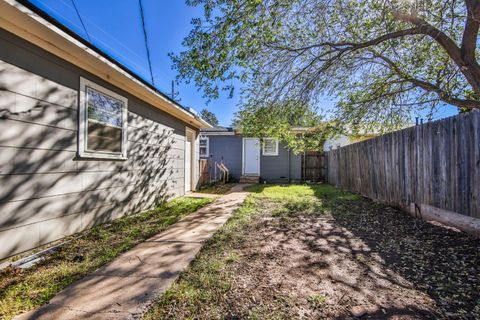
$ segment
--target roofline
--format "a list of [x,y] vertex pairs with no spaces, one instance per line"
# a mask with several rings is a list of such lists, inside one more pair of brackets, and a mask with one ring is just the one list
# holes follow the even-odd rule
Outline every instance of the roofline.
[[161,110],[197,128],[212,128],[210,124],[193,113],[168,96],[157,89],[106,53],[81,37],[39,8],[25,0],[0,0],[0,10],[2,14],[0,18],[0,27],[75,65],[132,94]]
[[[242,135],[242,133],[241,129],[237,128],[232,128],[234,129],[230,131],[224,130],[201,130],[200,133],[205,136],[214,136],[212,135],[219,136],[223,136],[221,135],[227,136],[238,135]],[[312,132],[316,129],[313,127],[291,127],[291,132],[296,134]]]
[[240,134],[230,131],[200,131],[200,135],[207,136],[231,136],[238,135]]

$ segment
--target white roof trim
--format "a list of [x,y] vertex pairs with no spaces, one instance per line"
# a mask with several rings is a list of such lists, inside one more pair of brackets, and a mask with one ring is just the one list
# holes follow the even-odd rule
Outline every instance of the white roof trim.
[[152,105],[197,128],[212,128],[211,125],[199,117],[194,115],[177,104],[170,101],[150,88],[118,66],[107,59],[54,25],[50,23],[31,10],[14,0],[0,0],[0,11],[2,14],[0,17],[0,27],[1,27],[61,58],[73,64],[134,95]]

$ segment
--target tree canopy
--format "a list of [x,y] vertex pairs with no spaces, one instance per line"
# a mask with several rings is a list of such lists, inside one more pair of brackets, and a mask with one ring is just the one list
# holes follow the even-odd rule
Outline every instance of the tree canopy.
[[201,118],[211,124],[212,126],[217,127],[219,126],[219,122],[215,114],[207,109],[205,108],[201,110],[200,115]]
[[174,65],[183,80],[195,82],[209,98],[217,98],[221,90],[233,91],[233,83],[242,83],[241,109],[250,112],[278,106],[293,106],[292,101],[313,111],[320,106],[321,97],[326,94],[336,97],[338,102],[332,116],[339,121],[366,128],[371,124],[394,127],[410,119],[412,112],[420,110],[435,110],[442,102],[464,109],[480,108],[480,66],[477,60],[478,43],[477,39],[480,22],[480,0],[364,0],[186,0],[189,5],[204,7],[204,17],[192,20],[193,28],[184,41],[185,51],[173,56]]
[[234,122],[240,124],[240,128],[243,136],[258,137],[271,137],[276,138],[284,142],[296,153],[306,150],[322,150],[324,142],[332,133],[337,132],[338,124],[332,121],[322,121],[323,118],[310,109],[308,105],[299,103],[294,100],[288,100],[283,102],[279,102],[261,106],[245,106],[236,114]]

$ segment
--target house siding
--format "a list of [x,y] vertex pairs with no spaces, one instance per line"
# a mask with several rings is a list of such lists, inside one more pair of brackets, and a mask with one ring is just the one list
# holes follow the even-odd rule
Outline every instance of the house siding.
[[229,170],[230,173],[233,178],[239,180],[242,173],[242,136],[231,136],[209,136],[209,153],[212,157],[212,160],[218,162],[222,161],[222,156],[224,163]]
[[295,155],[292,151],[290,157],[291,166],[290,167],[291,178],[291,182],[295,182],[297,183],[302,181],[302,155],[300,154]]
[[286,148],[284,143],[279,143],[278,152],[278,156],[267,156],[263,155],[263,150],[261,150],[260,167],[260,174],[261,180],[270,183],[288,183],[290,178],[290,182],[301,180],[301,155],[295,155]]
[[[297,182],[301,180],[301,155],[296,155],[292,152],[288,155],[289,151],[285,148],[285,144],[279,142],[279,152],[278,156],[264,156],[262,149],[260,153],[260,179],[269,183],[288,183],[290,178],[290,182]],[[243,141],[243,137],[239,135],[209,135],[204,133],[209,139],[209,153],[214,161],[220,162],[223,156],[223,161],[229,170],[231,174],[235,179],[239,179],[242,174]]]
[[[184,195],[185,123],[157,109],[129,94],[3,30],[0,30],[0,241],[0,259],[64,237],[101,223],[132,213],[148,209],[163,199]],[[81,76],[122,95],[128,99],[128,159],[124,161],[96,160],[76,160],[77,137],[78,93]],[[196,180],[198,180],[198,160],[193,165]],[[195,153],[198,159],[198,140],[195,144]]]

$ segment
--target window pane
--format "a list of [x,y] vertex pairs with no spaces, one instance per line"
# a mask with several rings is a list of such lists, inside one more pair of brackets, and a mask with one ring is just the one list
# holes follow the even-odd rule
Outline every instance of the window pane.
[[88,119],[90,119],[107,125],[114,126],[120,128],[122,127],[122,118],[123,102],[97,91],[89,87],[86,88],[87,95]]
[[277,148],[276,140],[272,139],[265,139],[264,144],[264,152],[267,154],[276,154],[277,152]]
[[88,121],[87,148],[90,151],[100,151],[120,153],[121,152],[122,136],[122,129],[103,125],[92,121]]
[[201,156],[208,156],[207,152],[208,138],[202,138],[202,136],[199,140],[199,152]]

